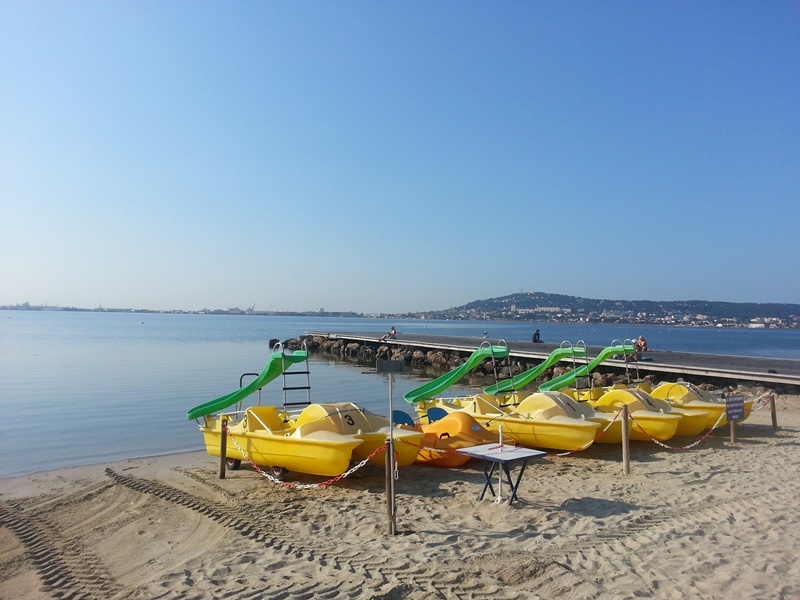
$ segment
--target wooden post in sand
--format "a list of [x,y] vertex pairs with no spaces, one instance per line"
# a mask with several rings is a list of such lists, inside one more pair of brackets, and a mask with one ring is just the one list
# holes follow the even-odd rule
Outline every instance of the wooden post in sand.
[[394,487],[394,445],[392,437],[385,440],[387,445],[386,456],[386,491],[387,503],[388,535],[395,535],[396,529]]
[[390,421],[389,435],[386,439],[386,459],[385,463],[388,529],[388,535],[396,535],[396,510],[395,491],[396,463],[394,453],[394,432],[393,387],[393,373],[404,371],[404,361],[398,360],[388,360],[377,359],[376,364],[376,373],[388,373],[388,398]]
[[226,456],[227,434],[227,419],[222,415],[220,416],[221,422],[221,429],[220,452],[220,456],[219,479],[225,479],[226,475]]
[[393,433],[394,429],[393,404],[393,373],[389,371],[388,376],[389,398],[389,408],[390,422],[389,435],[387,439],[386,464],[386,483],[387,505],[388,527],[388,535],[396,535],[396,507],[394,477],[395,473],[394,438]]
[[622,410],[622,445],[623,467],[623,472],[626,476],[630,474],[630,464],[629,441],[629,424],[628,405],[623,403]]
[[775,400],[775,394],[771,392],[770,399],[770,406],[773,430],[778,430],[777,416]]

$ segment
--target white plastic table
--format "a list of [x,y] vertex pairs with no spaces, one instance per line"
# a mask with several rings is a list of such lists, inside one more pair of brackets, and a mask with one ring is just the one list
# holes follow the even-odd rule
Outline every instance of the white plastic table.
[[[482,459],[485,478],[485,483],[482,491],[479,496],[478,501],[483,500],[487,489],[496,497],[491,479],[498,463],[505,474],[511,490],[509,505],[513,502],[517,495],[517,490],[529,460],[546,456],[546,452],[516,446],[502,445],[494,443],[462,449],[460,452],[469,456]],[[523,464],[514,482],[511,477],[510,468],[517,463]]]

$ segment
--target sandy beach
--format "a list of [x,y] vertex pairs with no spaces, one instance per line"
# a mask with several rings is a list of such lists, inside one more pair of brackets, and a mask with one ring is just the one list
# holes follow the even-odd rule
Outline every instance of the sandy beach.
[[[596,444],[582,453],[530,462],[520,487],[519,500],[511,505],[476,500],[484,482],[481,463],[474,460],[459,469],[412,466],[401,469],[397,483],[397,536],[388,536],[383,469],[369,465],[333,485],[292,490],[272,483],[247,466],[219,480],[217,459],[202,452],[137,459],[0,480],[0,598],[188,599],[193,598],[363,598],[386,599],[470,598],[681,598],[800,598],[800,452],[800,396],[777,396],[779,430],[773,431],[769,409],[759,410],[738,427],[738,441],[732,445],[728,426],[717,431],[693,449],[672,451],[651,443],[633,442],[631,475],[623,476],[620,447]],[[318,484],[322,478],[290,473],[288,482]],[[684,446],[694,440],[675,439],[669,445]]]

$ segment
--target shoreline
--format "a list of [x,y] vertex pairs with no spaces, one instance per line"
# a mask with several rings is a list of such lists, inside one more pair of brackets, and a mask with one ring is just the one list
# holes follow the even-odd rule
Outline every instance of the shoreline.
[[[397,536],[387,535],[383,468],[368,466],[333,485],[290,490],[267,481],[248,466],[218,479],[218,458],[195,451],[66,468],[3,479],[0,494],[0,597],[50,598],[57,594],[118,599],[282,596],[288,598],[346,597],[423,600],[431,597],[496,598],[752,598],[800,596],[800,508],[796,504],[800,482],[786,475],[800,469],[800,396],[778,396],[779,430],[772,430],[769,410],[759,410],[738,427],[738,442],[731,444],[726,426],[692,450],[670,451],[650,443],[632,443],[631,475],[623,476],[619,446],[597,444],[575,455],[544,458],[529,464],[513,506],[476,500],[484,479],[480,462],[474,460],[457,469],[413,466],[400,469],[397,489]],[[291,473],[288,481],[306,485],[319,484],[323,478]],[[673,445],[694,441],[675,438]]]
[[[713,316],[711,320],[670,321],[625,317],[604,318],[593,320],[582,320],[586,317],[557,318],[551,315],[544,317],[541,312],[539,318],[504,318],[498,314],[491,314],[487,317],[485,311],[478,311],[478,315],[466,317],[462,314],[453,314],[448,310],[406,313],[363,313],[351,311],[333,311],[321,313],[317,311],[264,311],[233,309],[192,310],[184,309],[106,308],[64,307],[57,306],[16,304],[0,306],[1,311],[88,313],[100,313],[146,315],[226,316],[239,317],[253,316],[258,317],[346,318],[385,321],[409,320],[414,321],[461,321],[510,322],[558,324],[627,325],[651,327],[688,327],[700,329],[747,329],[760,330],[764,329],[785,330],[798,329],[797,319],[792,316],[785,317],[794,320],[781,324],[772,323],[768,324],[762,322],[757,326],[752,326],[752,316],[746,316],[747,320],[730,322],[729,317]],[[765,320],[775,320],[781,317],[762,315],[754,318]],[[696,315],[701,310],[688,310],[687,316]],[[673,301],[665,301],[660,304],[676,303]],[[672,318],[680,318],[679,314],[673,314]],[[689,301],[677,301],[682,305]],[[730,303],[748,305],[754,303]],[[774,305],[779,305],[784,303],[766,303]],[[701,307],[707,312],[708,306]],[[572,297],[574,301],[580,298]]]
[[139,468],[143,464],[152,466],[156,469],[173,468],[181,465],[184,461],[193,467],[201,466],[205,459],[217,459],[208,455],[206,450],[181,451],[145,456],[140,456],[90,464],[69,466],[0,478],[0,499],[16,499],[30,495],[42,485],[55,486],[71,486],[77,481],[99,481],[105,476],[104,471],[108,468],[124,470],[130,468]]
[[42,469],[20,474],[0,475],[0,485],[4,482],[15,479],[21,479],[38,475],[75,469],[89,468],[134,461],[144,460],[177,455],[191,455],[197,453],[206,454],[204,446],[202,449],[169,451],[160,453],[116,458],[110,460],[99,462],[88,462],[84,464],[70,465],[63,466],[50,469]]

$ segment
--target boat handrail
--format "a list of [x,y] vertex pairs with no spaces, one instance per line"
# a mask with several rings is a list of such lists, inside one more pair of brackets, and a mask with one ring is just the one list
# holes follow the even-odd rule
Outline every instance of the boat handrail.
[[[626,352],[626,346],[630,346],[635,350],[630,356],[636,357],[634,359],[636,372],[635,381],[641,381],[638,363],[639,353],[636,349],[634,341],[629,338],[627,338],[621,342],[623,348],[625,363],[625,376],[627,385],[631,386],[631,379],[629,371],[630,360],[628,360],[628,355]],[[611,343],[613,345],[618,339]]]
[[[586,344],[584,340],[578,340],[573,348],[579,349],[583,352],[581,357],[585,365],[588,366],[590,362],[588,351]],[[573,351],[573,365],[576,370],[578,367],[578,355]]]
[[[258,373],[245,373],[240,376],[240,390],[243,386],[243,379],[248,376],[257,377],[261,374]],[[258,397],[257,404],[260,405],[262,396],[262,388],[258,388]],[[241,408],[243,403],[243,399],[236,404],[237,408]]]
[[240,377],[240,388],[243,387],[243,382],[244,378],[249,376],[254,377],[258,377],[260,373],[243,373]]
[[[575,374],[574,381],[574,389],[577,395],[582,386],[581,384],[585,382],[587,388],[591,387],[591,377],[589,376],[588,367],[590,363],[587,346],[584,340],[578,340],[573,347],[572,359],[573,361],[573,370]],[[586,373],[580,375],[579,370],[582,366],[586,368]],[[579,353],[583,353],[582,354],[581,359],[579,363]],[[576,349],[580,350],[578,354],[574,350]]]
[[495,355],[494,348],[496,346],[501,348],[505,348],[505,355],[502,359],[508,369],[509,374],[511,372],[510,357],[506,340],[502,338],[498,340],[497,344],[493,344],[487,340],[484,340],[479,347],[481,349],[491,349],[491,355],[492,367],[495,385],[499,385],[501,380],[500,373],[502,372],[503,366],[498,371],[497,358]]
[[220,417],[225,416],[231,416],[241,414],[246,412],[249,408],[248,409],[231,411],[222,412],[218,413],[219,418]]
[[[245,413],[249,408],[248,409],[231,411],[220,412],[213,415],[215,417],[219,418],[226,417],[230,418],[240,414]],[[200,421],[200,417],[195,418],[195,422],[203,426],[203,425]],[[211,415],[204,415],[201,417],[208,417]]]

